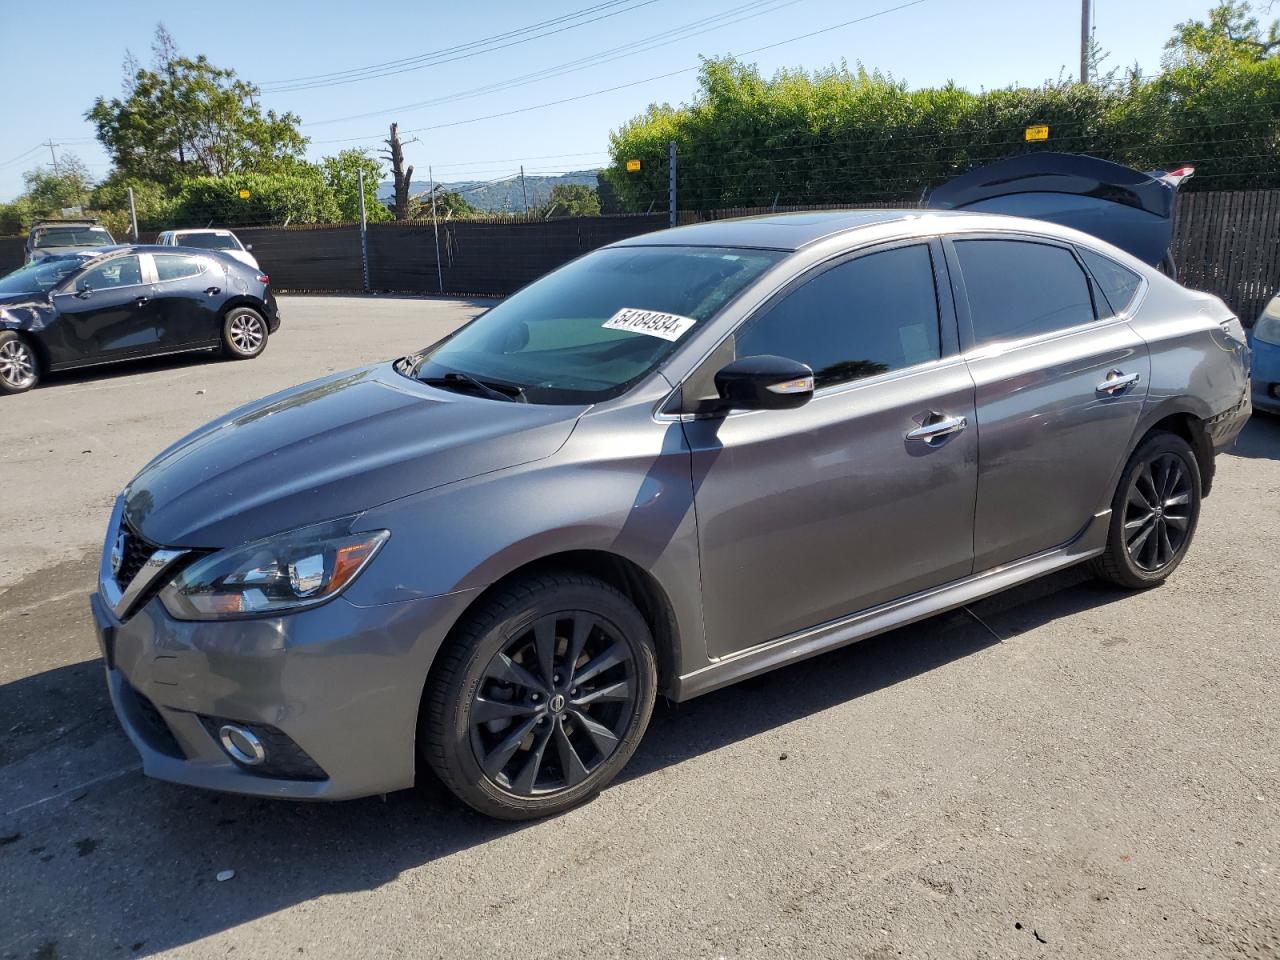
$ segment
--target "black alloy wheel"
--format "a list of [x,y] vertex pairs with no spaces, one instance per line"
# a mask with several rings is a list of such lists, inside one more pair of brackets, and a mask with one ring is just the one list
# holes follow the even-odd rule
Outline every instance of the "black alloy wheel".
[[1180,457],[1172,453],[1164,453],[1145,463],[1133,474],[1126,499],[1124,526],[1127,551],[1134,564],[1144,571],[1157,572],[1170,563],[1187,541],[1190,529],[1192,490],[1191,478]]
[[631,601],[613,586],[585,574],[563,571],[531,576],[501,589],[466,617],[437,656],[424,695],[419,727],[419,750],[434,772],[454,794],[480,812],[506,819],[527,819],[561,812],[595,796],[621,769],[634,752],[647,725],[656,696],[657,666],[649,625]]
[[1128,588],[1147,588],[1163,582],[1181,562],[1191,543],[1198,519],[1201,497],[1201,476],[1195,455],[1186,440],[1175,434],[1159,431],[1145,437],[1126,464],[1113,499],[1107,542],[1103,553],[1091,561],[1093,572],[1101,578]]

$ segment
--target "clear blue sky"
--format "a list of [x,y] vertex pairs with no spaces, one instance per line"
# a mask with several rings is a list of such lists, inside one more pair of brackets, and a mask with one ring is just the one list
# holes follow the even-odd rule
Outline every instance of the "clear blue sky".
[[[699,55],[738,53],[816,30],[815,35],[747,56],[767,73],[784,66],[820,67],[844,59],[888,72],[917,88],[951,80],[971,89],[1035,83],[1077,70],[1080,0],[931,0],[857,24],[829,30],[833,25],[895,6],[904,0],[789,0],[699,0],[645,0],[619,0],[625,12],[539,39],[393,76],[316,89],[264,94],[266,105],[301,116],[312,160],[350,145],[374,145],[392,119],[406,129],[426,127],[405,150],[423,180],[431,163],[442,180],[495,178],[515,171],[523,159],[527,171],[547,172],[596,167],[606,159],[607,132],[654,102],[682,102],[695,93],[696,73],[691,71],[545,109],[442,128],[438,125],[570,97],[695,66]],[[37,3],[0,0],[0,33],[5,43],[6,89],[0,105],[0,199],[20,193],[22,171],[50,160],[48,148],[19,156],[49,137],[85,161],[96,178],[106,174],[110,164],[83,115],[96,95],[118,96],[125,48],[148,62],[155,23],[163,20],[185,54],[201,54],[259,84],[359,68],[494,36],[581,10],[600,0],[549,0],[427,4],[388,0],[356,6],[321,0],[276,0],[252,5],[156,2],[101,3],[60,2],[53,27],[49,8]],[[1094,0],[1097,37],[1111,55],[1108,65],[1138,64],[1154,72],[1174,23],[1205,14],[1212,0]],[[405,105],[458,94],[553,67],[733,10],[763,14],[696,35],[656,42],[652,49],[549,79],[445,104],[411,108]],[[368,113],[365,119],[318,122]]]

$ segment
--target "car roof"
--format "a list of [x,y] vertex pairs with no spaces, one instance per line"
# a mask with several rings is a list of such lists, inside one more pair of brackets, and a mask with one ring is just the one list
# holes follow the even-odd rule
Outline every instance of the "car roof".
[[811,211],[728,219],[674,228],[640,235],[617,242],[614,247],[647,246],[706,246],[768,249],[793,252],[837,235],[864,232],[870,240],[902,235],[904,225],[916,221],[930,221],[929,232],[941,234],[971,230],[1002,230],[1036,234],[1072,242],[1108,245],[1098,239],[1048,221],[997,214],[917,208],[895,209],[876,209]]
[[228,228],[176,228],[164,232],[174,234],[230,234],[233,232]]

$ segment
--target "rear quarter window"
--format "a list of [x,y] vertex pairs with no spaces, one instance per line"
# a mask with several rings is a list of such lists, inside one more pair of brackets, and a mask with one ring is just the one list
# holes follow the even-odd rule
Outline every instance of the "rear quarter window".
[[1088,268],[1110,307],[1109,311],[1102,310],[1100,305],[1100,313],[1107,313],[1111,315],[1123,313],[1131,306],[1141,282],[1140,275],[1107,257],[1085,248],[1076,248]]

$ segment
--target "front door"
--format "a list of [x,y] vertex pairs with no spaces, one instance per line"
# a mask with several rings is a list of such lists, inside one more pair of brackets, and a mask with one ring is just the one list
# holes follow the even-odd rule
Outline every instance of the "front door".
[[1085,529],[1095,513],[1109,505],[1114,482],[1133,438],[1149,383],[1150,361],[1146,344],[1121,317],[1116,317],[1070,246],[1020,238],[955,239],[950,250],[968,362],[976,387],[980,469],[974,535],[975,569],[982,570],[1066,544]]
[[779,354],[811,365],[819,389],[806,407],[787,411],[752,411],[684,423],[692,455],[708,653],[719,657],[970,574],[972,563],[972,526],[977,467],[972,380],[956,349],[949,290],[935,281],[935,267],[941,273],[941,246],[922,241],[866,252],[805,276],[747,321],[736,335],[736,356]]
[[65,358],[62,362],[87,362],[149,352],[153,349],[158,336],[155,317],[152,285],[144,282],[138,255],[128,255],[109,259],[90,268],[73,280],[69,288],[55,295],[54,305],[58,313],[60,355]]

